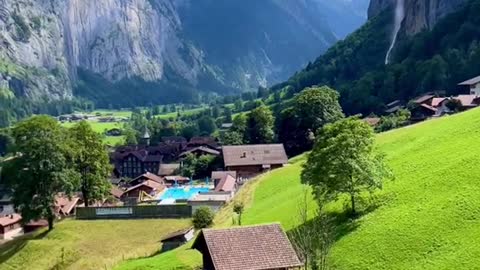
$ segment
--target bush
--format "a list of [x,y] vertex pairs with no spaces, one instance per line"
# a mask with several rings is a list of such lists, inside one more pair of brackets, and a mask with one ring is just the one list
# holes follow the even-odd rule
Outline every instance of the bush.
[[193,224],[196,229],[201,229],[209,227],[213,224],[214,214],[212,210],[208,207],[204,206],[199,208],[194,212],[193,217]]

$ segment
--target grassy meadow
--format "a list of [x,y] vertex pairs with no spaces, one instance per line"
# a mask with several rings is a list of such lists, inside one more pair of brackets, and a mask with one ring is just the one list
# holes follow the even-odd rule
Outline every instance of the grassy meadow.
[[66,220],[57,224],[51,233],[39,233],[12,241],[0,247],[0,269],[5,270],[27,269],[31,270],[40,269],[70,269],[74,270],[101,269],[110,269],[119,262],[126,259],[154,255],[161,247],[160,239],[165,236],[182,228],[190,227],[190,219],[177,219],[149,220],[124,220],[88,221]]
[[[349,223],[348,230],[341,230],[330,256],[331,268],[337,269],[477,269],[480,252],[480,181],[480,176],[476,172],[480,159],[480,109],[423,123],[377,135],[379,148],[387,154],[388,162],[395,174],[395,180],[385,183],[384,189],[375,195],[376,209]],[[246,208],[243,217],[243,224],[254,224],[274,222],[280,222],[286,231],[298,225],[296,214],[304,192],[299,175],[304,157],[298,157],[287,167],[271,172],[248,184],[240,191],[236,199],[245,202]],[[116,269],[120,270],[161,269],[173,269],[178,266],[188,270],[201,265],[201,256],[187,246],[149,258],[128,261],[118,265]],[[215,227],[231,226],[232,206],[230,205],[219,212]],[[340,201],[332,204],[327,207],[332,214],[342,213],[345,202]],[[313,209],[314,204],[312,198],[308,196]]]
[[[100,134],[105,135],[103,140],[105,144],[113,146],[117,144],[118,143],[123,143],[126,137],[122,136],[106,136],[104,131],[115,128],[123,129],[123,123],[117,122],[103,122],[91,121],[87,121],[91,126],[94,131]],[[72,127],[77,123],[75,122],[66,122],[61,124],[63,125],[61,126],[68,128]]]

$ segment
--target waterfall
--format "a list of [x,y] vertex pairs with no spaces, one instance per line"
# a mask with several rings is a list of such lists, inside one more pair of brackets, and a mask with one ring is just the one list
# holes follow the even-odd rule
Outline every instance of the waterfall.
[[405,17],[405,8],[404,4],[405,0],[397,0],[395,11],[395,23],[393,35],[392,40],[392,42],[387,53],[385,60],[385,64],[389,64],[391,54],[395,46],[397,39],[398,34],[401,28],[402,23]]

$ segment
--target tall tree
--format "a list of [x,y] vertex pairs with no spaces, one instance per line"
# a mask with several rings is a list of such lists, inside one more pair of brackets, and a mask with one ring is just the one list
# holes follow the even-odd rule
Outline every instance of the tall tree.
[[208,116],[204,116],[198,120],[198,127],[202,135],[209,135],[213,133],[216,129],[216,125],[214,120],[212,117]]
[[87,207],[93,202],[104,199],[109,192],[112,185],[107,181],[112,169],[109,163],[109,158],[106,150],[98,133],[95,132],[87,122],[81,121],[69,130],[72,141],[74,151],[75,149],[74,162],[74,168],[80,175],[81,179],[80,186],[84,202]]
[[274,119],[273,115],[271,111],[267,106],[262,105],[257,108],[253,110],[248,114],[247,121],[246,137],[249,143],[254,144],[271,143],[274,139],[274,133],[273,129],[274,125]]
[[67,142],[67,133],[61,128],[56,120],[47,116],[36,116],[19,123],[13,128],[12,135],[15,141],[14,150],[18,155],[6,163],[4,175],[13,190],[13,201],[15,205],[20,211],[24,221],[41,218],[46,218],[49,225],[49,230],[53,229],[53,224],[55,217],[55,196],[60,193],[70,195],[79,187],[79,175],[71,167],[73,156],[73,152],[70,146]]
[[347,118],[325,126],[319,130],[315,145],[313,150],[309,155],[302,172],[302,181],[314,187],[318,194],[326,194],[329,196],[337,196],[341,194],[346,194],[350,195],[352,215],[356,215],[356,199],[362,191],[367,191],[372,192],[377,189],[382,189],[382,184],[384,179],[390,177],[391,173],[384,161],[383,155],[375,150],[375,139],[373,130],[366,122],[353,118]]
[[292,106],[283,111],[280,120],[279,137],[280,141],[284,143],[290,156],[302,153],[311,149],[313,145],[311,138],[311,134],[316,132],[316,130],[324,126],[325,124],[334,122],[344,117],[339,101],[339,95],[336,91],[325,86],[321,87],[308,88],[302,91],[299,95],[295,97]]
[[225,107],[224,110],[224,123],[231,123],[233,121],[232,116],[232,112],[231,108],[227,107]]

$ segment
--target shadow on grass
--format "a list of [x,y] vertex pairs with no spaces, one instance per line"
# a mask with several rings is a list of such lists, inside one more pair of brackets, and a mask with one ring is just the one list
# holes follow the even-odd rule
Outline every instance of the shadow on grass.
[[38,240],[42,239],[47,236],[49,232],[48,230],[45,230],[39,233],[35,232],[23,235],[5,243],[0,245],[0,264],[1,264],[7,261],[18,252],[22,250],[30,240]]

